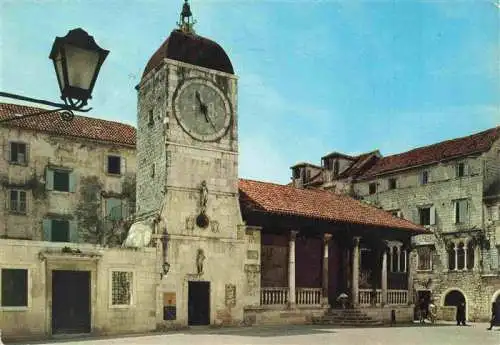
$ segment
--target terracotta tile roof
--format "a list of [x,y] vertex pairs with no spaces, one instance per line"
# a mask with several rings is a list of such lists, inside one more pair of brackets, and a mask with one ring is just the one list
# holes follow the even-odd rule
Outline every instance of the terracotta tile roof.
[[[72,122],[64,122],[57,113],[50,113],[29,118],[14,120],[6,123],[0,124],[0,126],[21,128],[26,130],[39,131],[57,135],[82,138],[107,142],[129,146],[135,146],[136,142],[136,129],[132,126],[120,123],[94,118],[76,115]],[[0,103],[0,119],[9,118],[17,114],[33,114],[45,110],[44,109],[21,105],[5,103]]]
[[239,184],[240,198],[242,204],[259,211],[277,214],[286,214],[326,220],[327,221],[347,223],[388,228],[406,230],[422,233],[427,233],[428,231],[404,219],[395,217],[385,211],[363,203],[345,195],[340,195],[321,190],[301,189],[293,187],[271,183],[240,179]]
[[468,136],[445,141],[431,145],[414,149],[410,151],[385,157],[380,159],[368,170],[363,173],[361,177],[366,178],[380,174],[421,165],[433,164],[444,160],[461,157],[474,154],[479,154],[488,151],[496,140],[500,139],[500,126],[493,128]]
[[338,178],[355,177],[359,175],[364,171],[372,166],[375,161],[380,155],[377,149],[376,151],[365,153],[354,157],[355,161],[351,166],[340,174],[339,174]]

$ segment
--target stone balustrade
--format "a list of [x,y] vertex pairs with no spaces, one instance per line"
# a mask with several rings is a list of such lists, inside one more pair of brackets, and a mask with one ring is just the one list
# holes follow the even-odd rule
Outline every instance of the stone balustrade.
[[393,305],[403,305],[407,304],[408,300],[408,291],[406,290],[388,290],[387,293],[387,303]]
[[261,289],[261,305],[284,305],[288,303],[289,299],[289,287],[266,287]]
[[320,288],[297,288],[296,295],[296,303],[299,305],[321,305],[322,289]]

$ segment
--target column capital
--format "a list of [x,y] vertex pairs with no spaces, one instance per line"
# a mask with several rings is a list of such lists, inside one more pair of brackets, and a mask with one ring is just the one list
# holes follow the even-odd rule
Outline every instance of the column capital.
[[290,240],[291,240],[295,241],[296,239],[296,237],[299,232],[298,230],[291,230],[290,233]]
[[355,247],[358,247],[360,245],[361,237],[359,236],[355,236],[357,237],[353,237],[353,243]]
[[328,233],[324,233],[323,237],[323,241],[326,243],[330,241],[332,238],[332,234]]

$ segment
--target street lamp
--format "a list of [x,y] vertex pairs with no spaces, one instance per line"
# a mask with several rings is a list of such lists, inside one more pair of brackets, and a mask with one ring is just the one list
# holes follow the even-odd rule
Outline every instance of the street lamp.
[[26,115],[19,115],[0,120],[0,123],[54,112],[60,112],[61,118],[66,121],[71,121],[74,116],[73,111],[78,111],[87,112],[92,108],[82,109],[92,97],[91,96],[94,86],[101,67],[110,51],[101,48],[97,45],[93,37],[81,28],[77,28],[69,31],[67,35],[63,37],[56,37],[49,58],[53,60],[54,65],[63,103],[56,103],[4,92],[0,92],[0,96],[56,107],[56,109],[44,111]]

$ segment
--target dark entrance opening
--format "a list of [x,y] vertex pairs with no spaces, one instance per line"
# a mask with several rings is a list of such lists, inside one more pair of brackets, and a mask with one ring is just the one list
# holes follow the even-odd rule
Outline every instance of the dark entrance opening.
[[52,273],[52,334],[69,333],[90,333],[90,328],[91,313],[90,306],[90,271],[72,271],[54,270]]
[[[460,303],[464,302],[465,304],[466,300],[465,297],[460,291],[456,290],[452,290],[446,294],[444,301],[444,306],[453,306],[457,307]],[[468,307],[466,303],[465,308],[465,313],[467,319],[467,309]]]
[[210,282],[205,282],[193,281],[188,283],[188,325],[210,325]]
[[414,320],[419,320],[420,304],[421,300],[423,299],[425,306],[425,310],[427,310],[430,303],[431,297],[431,291],[429,290],[418,290],[417,293],[415,306],[414,311]]

